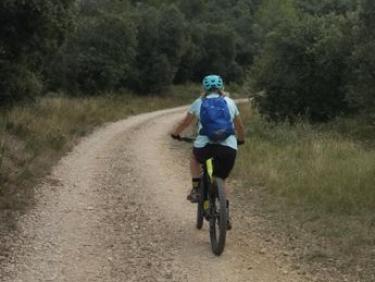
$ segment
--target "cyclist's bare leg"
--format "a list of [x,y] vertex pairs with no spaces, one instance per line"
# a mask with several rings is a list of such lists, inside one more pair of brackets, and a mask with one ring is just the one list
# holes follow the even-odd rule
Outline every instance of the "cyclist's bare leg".
[[201,172],[201,166],[197,160],[196,159],[194,155],[195,154],[192,154],[190,162],[190,166],[192,178],[200,178]]
[[200,180],[201,170],[201,166],[194,156],[194,154],[193,153],[190,162],[190,166],[192,178],[192,190],[191,190],[189,195],[188,195],[187,199],[194,203],[198,201],[199,194],[198,189]]
[[223,183],[224,189],[224,193],[227,199],[228,199],[230,192],[230,191],[226,182],[226,180],[224,180]]

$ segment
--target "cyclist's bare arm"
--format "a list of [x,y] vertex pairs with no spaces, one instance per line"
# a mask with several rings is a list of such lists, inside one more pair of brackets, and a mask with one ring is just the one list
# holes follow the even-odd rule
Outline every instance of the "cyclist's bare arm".
[[180,135],[180,133],[184,131],[187,127],[195,121],[195,116],[193,114],[189,113],[187,113],[185,117],[179,123],[177,127],[172,133],[172,134],[176,136]]
[[237,135],[238,140],[240,141],[244,141],[245,139],[245,131],[243,123],[239,115],[234,118],[234,124]]

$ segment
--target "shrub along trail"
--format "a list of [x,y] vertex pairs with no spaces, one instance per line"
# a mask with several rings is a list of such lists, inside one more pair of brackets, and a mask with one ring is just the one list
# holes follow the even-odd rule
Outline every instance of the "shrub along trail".
[[[201,231],[195,230],[195,207],[187,202],[185,198],[190,186],[187,158],[188,146],[169,139],[168,132],[183,113],[183,107],[135,116],[106,126],[86,138],[68,155],[61,160],[52,173],[36,190],[37,205],[19,219],[17,231],[2,241],[12,250],[11,255],[1,258],[0,281],[254,281],[307,281],[297,274],[288,258],[279,255],[279,251],[262,239],[262,235],[251,229],[252,218],[242,218],[240,209],[233,209],[234,228],[228,235],[226,250],[220,258],[211,254],[207,225]],[[246,220],[247,224],[241,225],[241,220]],[[236,208],[236,198],[232,204]]]

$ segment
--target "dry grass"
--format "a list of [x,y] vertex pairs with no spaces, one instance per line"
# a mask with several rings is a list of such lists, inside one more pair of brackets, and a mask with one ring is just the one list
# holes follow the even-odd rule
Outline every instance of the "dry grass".
[[[272,227],[292,238],[291,247],[297,252],[296,257],[306,263],[308,267],[337,269],[354,277],[359,281],[371,281],[375,276],[373,265],[375,241],[374,217],[375,205],[375,129],[373,125],[356,120],[342,119],[323,125],[311,125],[303,122],[293,125],[287,123],[274,124],[264,121],[255,111],[251,111],[248,106],[243,106],[241,113],[248,129],[248,143],[241,149],[235,172],[235,176],[242,181],[244,189],[251,187],[254,192],[248,200],[250,205],[258,205],[265,217],[272,218]],[[351,268],[355,264],[357,269]],[[322,255],[316,256],[317,252]]]
[[357,214],[371,210],[375,210],[375,155],[375,147],[363,145],[363,141],[333,130],[334,126],[330,124],[325,126],[313,126],[302,122],[293,126],[286,123],[277,125],[268,123],[256,115],[252,118],[248,118],[249,140],[248,144],[243,148],[239,162],[239,172],[241,177],[263,184],[275,195],[285,197],[289,204],[302,205],[308,205],[314,209],[330,213],[349,214]]
[[106,122],[119,120],[134,114],[185,104],[193,99],[194,95],[190,91],[194,90],[192,85],[183,94],[178,88],[164,97],[141,97],[128,94],[120,95],[108,95],[99,97],[83,98],[53,97],[43,98],[33,104],[15,107],[10,111],[0,113],[0,209],[22,209],[32,202],[33,187],[38,180],[49,172],[52,165],[57,162],[60,158],[76,144],[80,137],[87,135],[96,127]]

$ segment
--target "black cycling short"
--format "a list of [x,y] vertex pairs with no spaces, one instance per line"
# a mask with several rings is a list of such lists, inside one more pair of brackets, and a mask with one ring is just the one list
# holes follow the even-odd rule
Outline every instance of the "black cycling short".
[[213,166],[214,166],[213,176],[219,177],[223,179],[227,178],[233,168],[235,162],[237,151],[230,147],[217,144],[208,144],[202,148],[193,148],[193,153],[196,158],[198,162],[203,164],[207,159],[214,158]]

